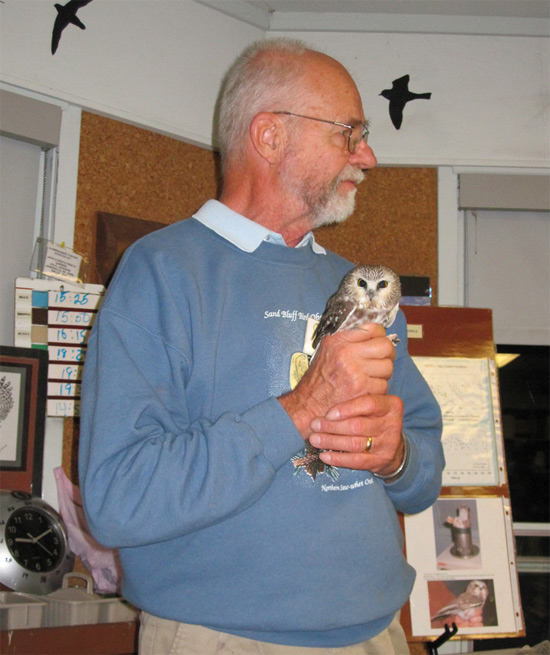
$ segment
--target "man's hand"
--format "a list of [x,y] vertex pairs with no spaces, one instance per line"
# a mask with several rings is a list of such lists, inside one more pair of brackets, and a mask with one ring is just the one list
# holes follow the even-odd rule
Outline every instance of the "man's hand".
[[[403,458],[403,445],[401,437],[403,410],[401,399],[387,395],[388,381],[392,375],[395,349],[381,325],[365,324],[359,329],[338,332],[323,339],[309,369],[295,389],[279,399],[305,440],[318,448],[330,450],[321,454],[321,460],[332,465],[369,470],[384,475],[389,475],[399,467]],[[366,451],[369,442],[372,446]]]
[[333,407],[324,418],[319,417],[312,420],[311,427],[314,431],[309,440],[312,445],[325,451],[319,454],[320,459],[329,465],[358,469],[369,470],[380,475],[391,475],[402,463],[404,455],[404,445],[401,437],[403,414],[403,405],[401,399],[396,396],[380,395],[364,395]]

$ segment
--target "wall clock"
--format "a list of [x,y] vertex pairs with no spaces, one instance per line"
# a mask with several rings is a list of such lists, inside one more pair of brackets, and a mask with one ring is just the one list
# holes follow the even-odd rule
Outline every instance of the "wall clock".
[[62,587],[63,575],[73,569],[74,557],[69,548],[67,532],[61,517],[51,506],[44,501],[25,492],[0,490],[0,582],[8,588],[16,591],[44,595]]

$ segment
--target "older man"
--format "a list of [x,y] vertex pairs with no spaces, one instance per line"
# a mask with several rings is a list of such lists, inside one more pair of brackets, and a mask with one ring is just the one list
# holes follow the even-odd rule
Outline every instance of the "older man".
[[[119,548],[124,571],[123,595],[143,610],[139,652],[207,655],[211,653],[402,653],[408,649],[396,617],[412,588],[414,572],[404,559],[396,510],[417,513],[437,498],[443,465],[440,411],[406,350],[406,325],[401,312],[391,329],[401,337],[395,348],[381,326],[371,324],[325,337],[309,368],[297,384],[291,384],[296,358],[308,351],[312,324],[352,264],[318,246],[310,230],[326,223],[345,220],[353,210],[355,192],[366,170],[376,165],[359,93],[347,70],[333,59],[291,40],[264,40],[247,49],[229,71],[222,90],[219,125],[224,185],[219,200],[210,200],[192,217],[154,233],[129,248],[112,282],[89,342],[84,381],[80,454],[81,483],[90,527],[101,543]],[[303,466],[306,441],[323,451],[316,476]]]

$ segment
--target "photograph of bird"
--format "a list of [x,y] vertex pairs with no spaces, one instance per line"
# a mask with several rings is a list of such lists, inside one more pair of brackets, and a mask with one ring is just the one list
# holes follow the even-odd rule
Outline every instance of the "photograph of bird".
[[65,5],[55,4],[55,7],[58,13],[54,25],[52,34],[51,49],[52,56],[55,53],[58,47],[63,30],[70,24],[72,24],[78,27],[82,30],[86,29],[85,25],[77,18],[76,14],[79,9],[93,1],[91,0],[71,0]]
[[439,609],[435,615],[430,618],[432,622],[452,616],[457,616],[467,622],[478,609],[483,607],[489,594],[489,590],[487,584],[481,580],[471,580],[467,586],[466,590],[457,596],[453,602]]
[[405,106],[409,101],[417,99],[431,99],[431,92],[423,93],[416,93],[409,91],[408,87],[410,79],[410,75],[405,75],[393,81],[392,88],[383,90],[379,95],[389,100],[389,111],[391,120],[395,128],[399,130],[402,124],[403,118],[403,113]]
[[[344,276],[337,290],[328,300],[324,311],[312,337],[312,345],[315,350],[323,337],[341,330],[352,329],[364,323],[376,323],[388,328],[394,322],[399,306],[401,295],[401,286],[399,276],[392,270],[385,266],[356,266]],[[391,335],[392,341],[398,342],[397,336]]]

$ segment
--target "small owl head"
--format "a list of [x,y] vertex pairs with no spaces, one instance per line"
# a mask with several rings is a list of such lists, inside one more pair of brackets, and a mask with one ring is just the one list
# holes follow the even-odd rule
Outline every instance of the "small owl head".
[[[328,300],[323,314],[313,336],[312,343],[314,350],[324,336],[342,330],[353,329],[364,323],[376,323],[390,328],[398,312],[401,290],[399,277],[390,269],[379,266],[359,266],[348,272],[342,280],[337,290]],[[394,344],[398,342],[397,335],[390,335]]]
[[370,307],[377,309],[389,309],[398,305],[401,295],[401,287],[399,278],[397,274],[389,268],[381,266],[358,266],[348,273],[344,281],[346,292],[359,303],[366,304]]
[[480,580],[472,580],[468,585],[466,591],[471,594],[477,597],[484,602],[487,598],[489,593],[487,585],[484,581]]

